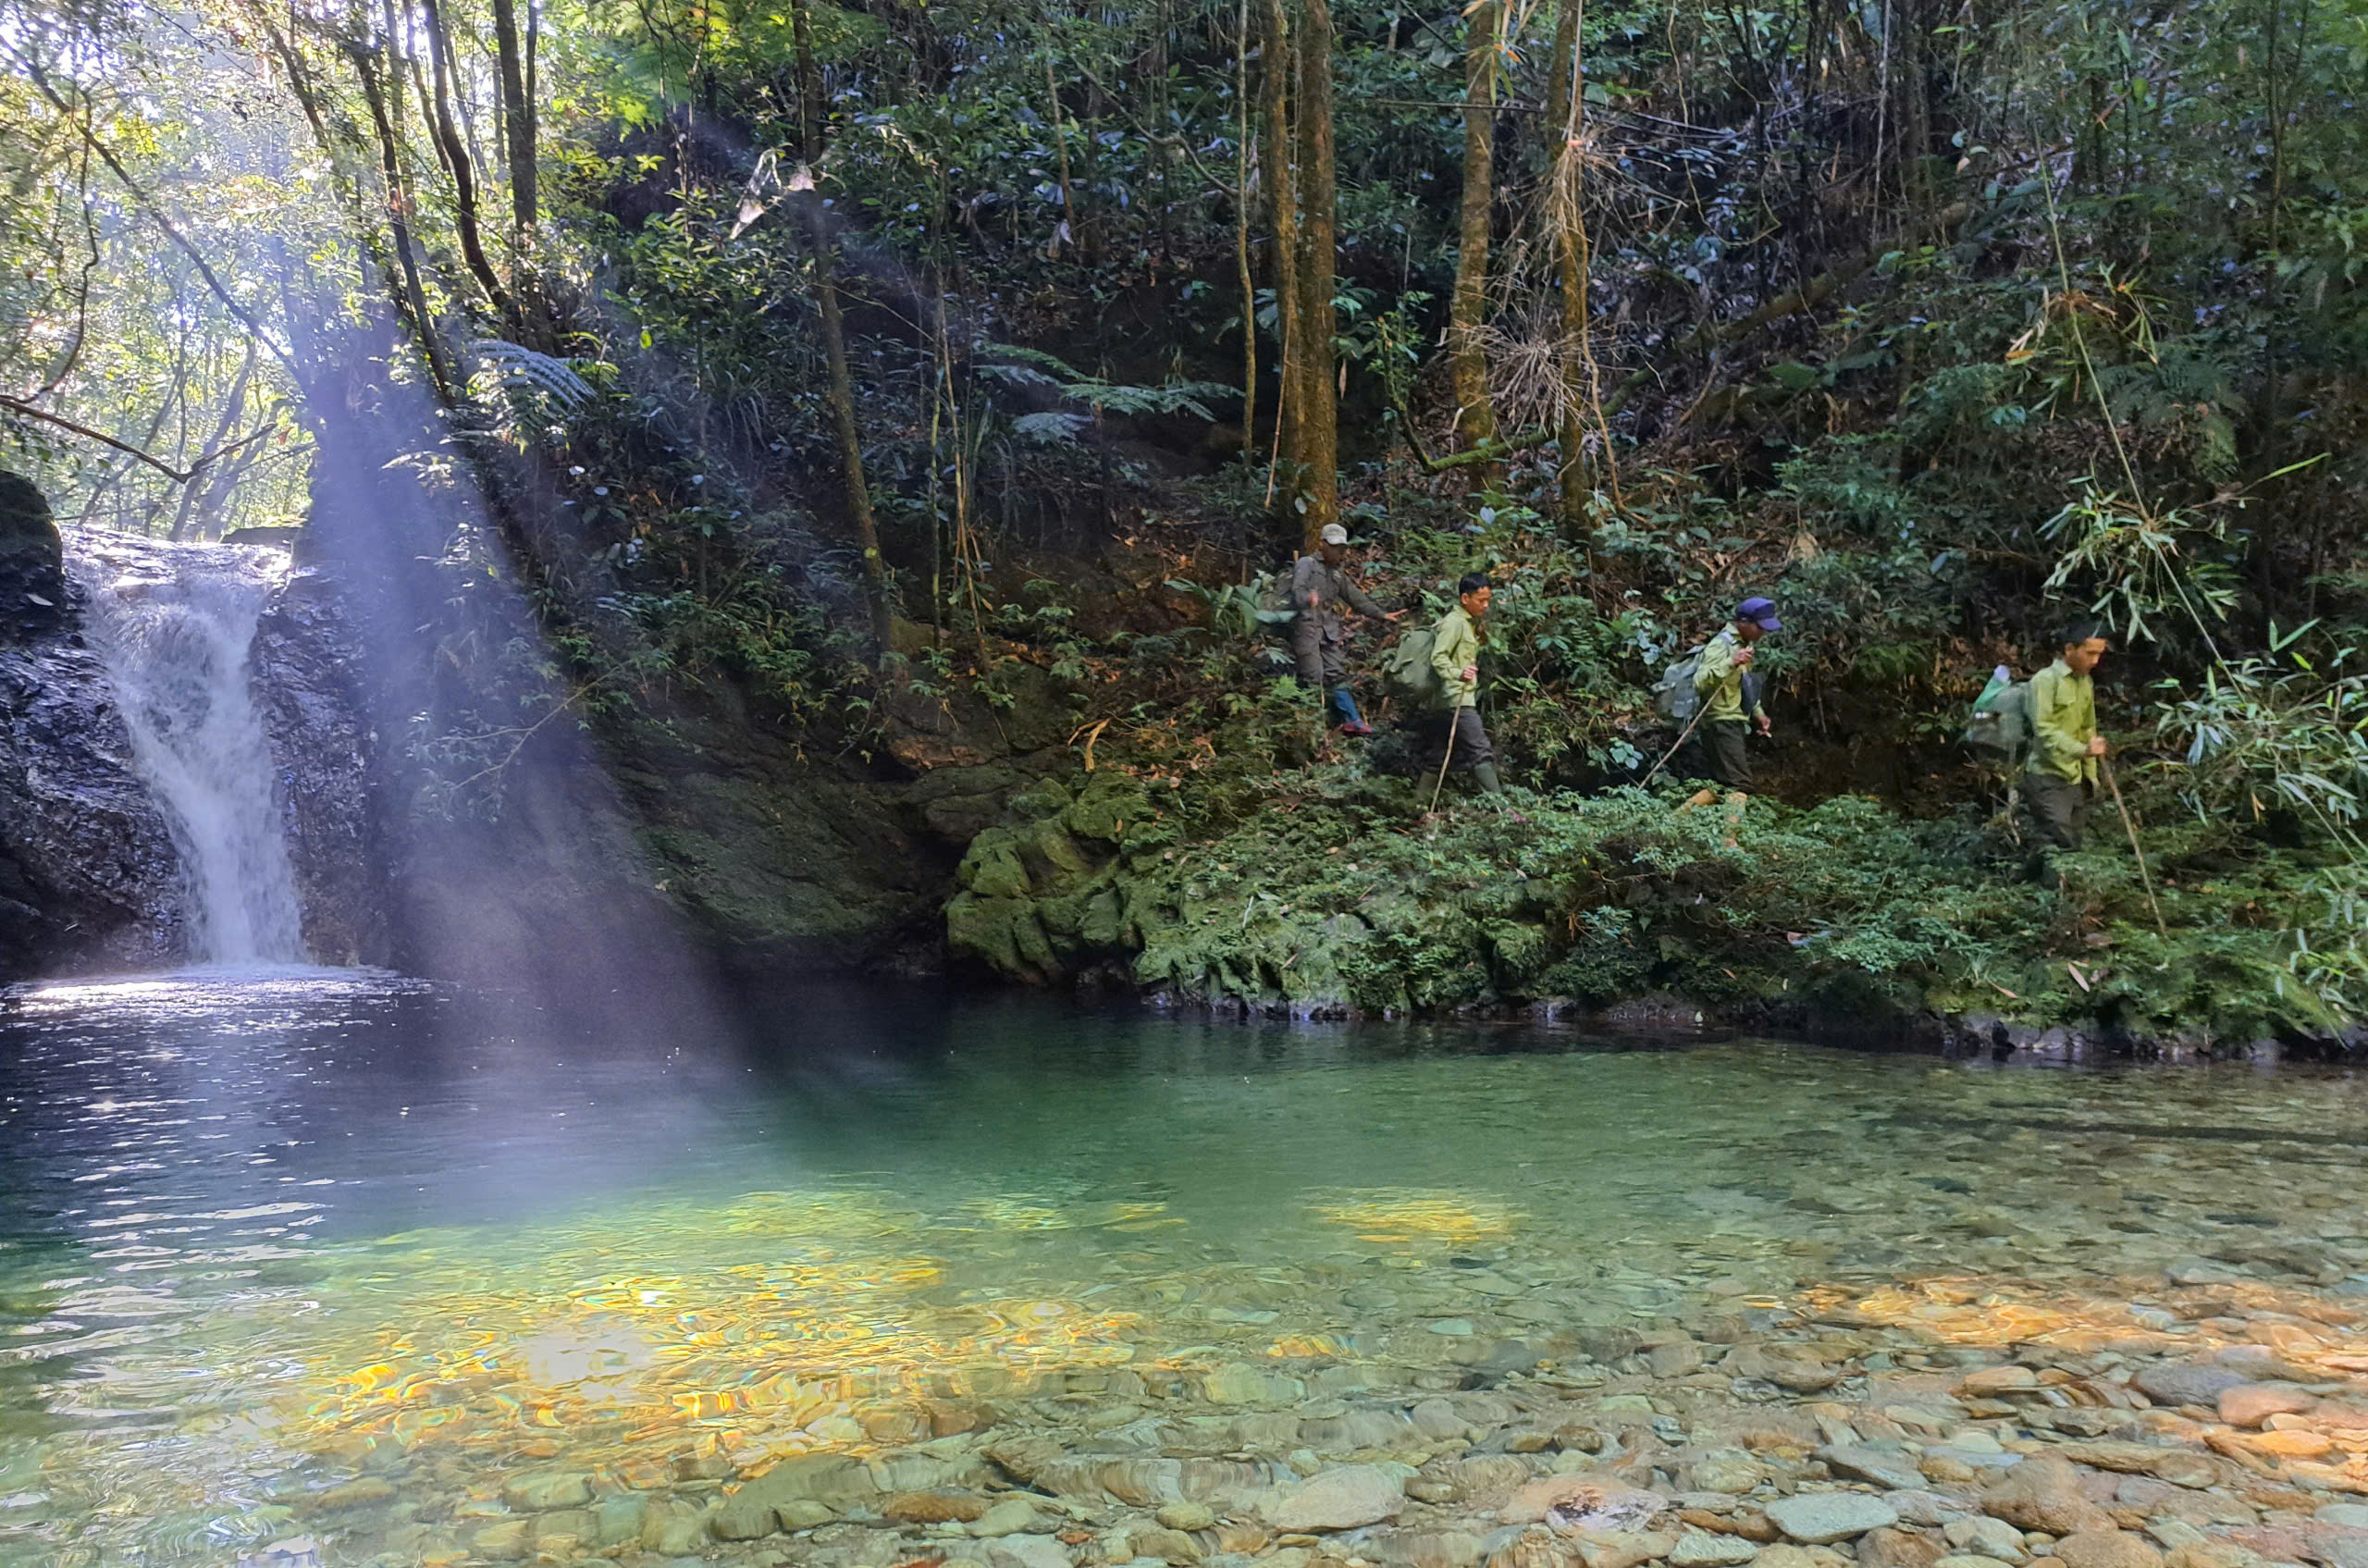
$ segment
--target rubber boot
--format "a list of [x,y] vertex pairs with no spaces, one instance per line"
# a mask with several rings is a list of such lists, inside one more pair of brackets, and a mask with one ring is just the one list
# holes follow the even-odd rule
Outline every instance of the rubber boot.
[[1474,775],[1484,793],[1491,796],[1503,797],[1505,791],[1493,761],[1474,764],[1473,770]]

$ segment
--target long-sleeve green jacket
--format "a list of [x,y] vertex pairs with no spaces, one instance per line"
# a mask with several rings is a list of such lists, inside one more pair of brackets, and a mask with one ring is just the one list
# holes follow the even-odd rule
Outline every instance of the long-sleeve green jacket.
[[1736,659],[1743,647],[1731,625],[1717,635],[1706,645],[1695,670],[1694,685],[1705,702],[1704,722],[1743,722],[1759,717],[1761,710],[1756,702],[1746,712],[1744,698],[1744,669],[1737,667]]
[[1435,624],[1432,666],[1440,681],[1449,708],[1476,707],[1477,680],[1465,681],[1462,673],[1466,666],[1477,667],[1482,639],[1479,631],[1460,603]]
[[2033,676],[2029,684],[2029,705],[2033,740],[2027,770],[2071,782],[2097,782],[2097,760],[2086,751],[2097,733],[2092,678],[2073,673],[2061,659]]

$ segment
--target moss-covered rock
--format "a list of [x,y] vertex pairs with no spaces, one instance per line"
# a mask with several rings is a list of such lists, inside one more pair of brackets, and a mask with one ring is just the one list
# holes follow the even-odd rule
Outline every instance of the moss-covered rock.
[[0,469],[0,637],[20,640],[58,624],[66,597],[62,567],[62,540],[44,496],[31,482],[9,471]]
[[45,497],[30,480],[11,472],[0,469],[0,562],[36,562],[56,569],[62,562],[62,541]]
[[957,877],[961,886],[982,898],[1026,898],[1030,891],[1030,876],[1018,853],[1008,842],[980,834],[958,869]]
[[[1909,822],[1860,797],[1837,798],[1806,812],[1756,800],[1730,837],[1724,812],[1678,812],[1671,799],[1634,790],[1540,799],[1520,822],[1474,809],[1416,833],[1401,814],[1347,798],[1310,803],[1197,839],[1124,775],[1095,775],[1078,788],[1036,788],[972,847],[947,929],[956,949],[991,969],[1042,985],[1122,967],[1147,994],[1289,1013],[1443,1013],[1498,1006],[1597,1009],[1658,994],[1739,1020],[1890,1029],[2005,1000],[2032,1026],[2159,1037],[2197,1026],[2226,1039],[2312,1026],[2279,982],[2282,938],[2268,923],[2232,926],[2221,899],[2178,886],[2164,889],[2170,938],[2153,933],[2132,866],[2104,846],[2066,861],[2069,894],[2046,893],[2020,879],[2020,858],[1966,821]],[[2241,885],[2267,887],[2294,870],[2264,849]]]
[[1112,957],[1130,958],[1141,945],[1138,897],[1143,884],[1130,868],[1155,846],[1173,844],[1174,833],[1142,784],[1122,772],[1088,774],[1075,786],[1057,778],[1047,778],[1012,798],[1006,821],[974,838],[956,873],[963,891],[947,907],[947,939],[954,952],[1002,973],[1032,983],[1058,982]]

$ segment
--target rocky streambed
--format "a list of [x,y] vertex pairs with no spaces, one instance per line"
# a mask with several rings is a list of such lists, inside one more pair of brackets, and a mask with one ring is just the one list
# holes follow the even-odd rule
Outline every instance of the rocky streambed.
[[[676,1455],[587,1468],[538,1467],[530,1435],[510,1444],[511,1475],[473,1474],[416,1435],[417,1474],[398,1444],[348,1448],[355,1476],[305,1497],[301,1510],[326,1538],[376,1546],[376,1563],[580,1560],[1072,1568],[1122,1563],[1287,1568],[2248,1568],[2265,1562],[2353,1568],[2368,1561],[2368,1301],[2358,1281],[2187,1260],[2122,1300],[1955,1276],[1765,1303],[1734,1297],[1616,1323],[1568,1323],[1548,1281],[1521,1266],[1458,1256],[1389,1272],[1324,1265],[1199,1292],[1210,1319],[1301,1327],[1257,1359],[1081,1369],[944,1377],[935,1396],[861,1392],[859,1382],[728,1394]],[[1314,1328],[1344,1309],[1394,1319],[1391,1363],[1341,1359]],[[1255,1303],[1332,1297],[1333,1311]],[[784,1418],[802,1396],[816,1413],[794,1426]]]

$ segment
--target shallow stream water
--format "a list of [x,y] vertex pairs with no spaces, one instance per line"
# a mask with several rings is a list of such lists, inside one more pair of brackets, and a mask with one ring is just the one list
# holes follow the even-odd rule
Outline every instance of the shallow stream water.
[[[717,1504],[734,1477],[822,1448],[869,1462],[884,1492],[951,1483],[976,1471],[966,1431],[1082,1423],[1122,1450],[1136,1422],[1227,1418],[1220,1451],[1256,1457],[1245,1410],[1320,1423],[1380,1392],[1475,1389],[1544,1378],[1566,1393],[1697,1373],[1705,1324],[1849,1323],[1853,1377],[1944,1364],[1958,1347],[2264,1339],[2247,1324],[2368,1292],[2368,1222],[2355,1191],[2368,1130],[2368,1081],[2337,1071],[2034,1069],[1746,1041],[1637,1043],[1532,1028],[1271,1027],[1084,1012],[1050,1005],[821,993],[774,1003],[727,1027],[645,1022],[622,1035],[366,972],[293,969],[21,988],[0,1000],[0,1563],[223,1563],[299,1535],[334,1563],[753,1551],[651,1520]],[[1794,1397],[1741,1374],[1720,1381],[1742,1401]]]

